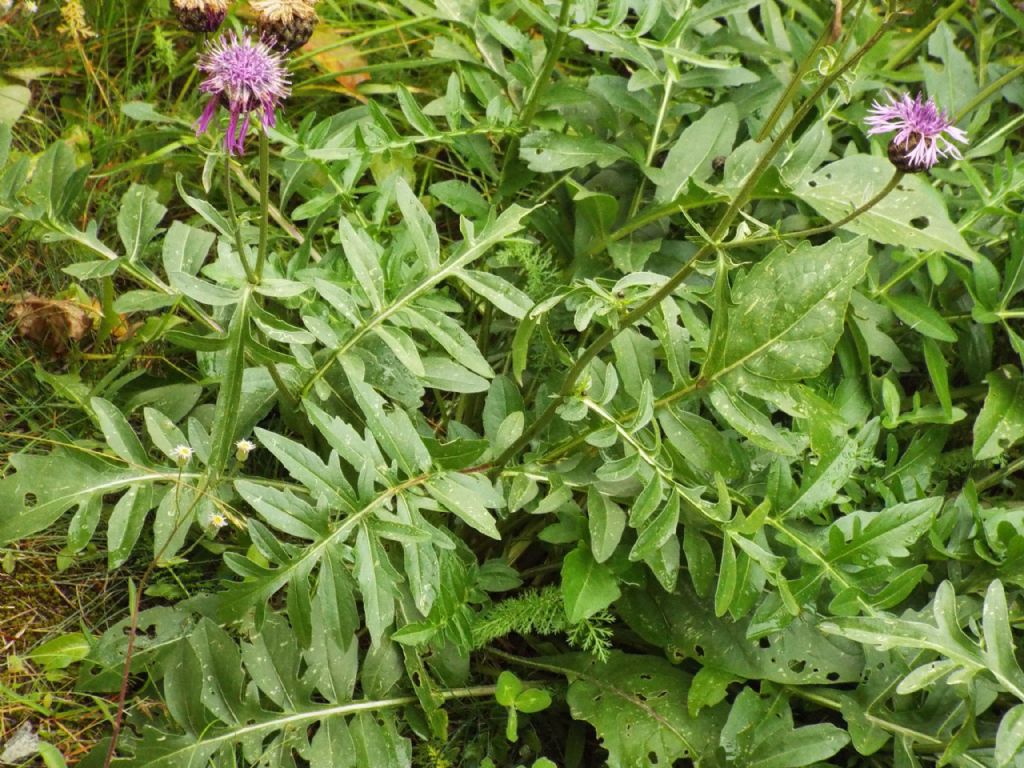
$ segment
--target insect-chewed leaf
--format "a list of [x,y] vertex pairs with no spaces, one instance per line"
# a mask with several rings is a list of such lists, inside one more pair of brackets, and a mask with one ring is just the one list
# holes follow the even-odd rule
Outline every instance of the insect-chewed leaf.
[[[915,175],[906,175],[900,181],[895,190],[871,208],[844,225],[845,229],[871,238],[882,243],[925,250],[938,250],[974,260],[974,252],[951,221],[942,197],[930,183]],[[894,172],[888,161],[882,158],[863,155],[853,155],[827,165],[805,179],[794,191],[802,199],[831,220],[838,220],[873,198],[886,184]]]
[[692,681],[691,676],[661,659],[648,656],[615,653],[604,665],[582,656],[555,659],[556,666],[563,666],[571,680],[567,698],[573,717],[591,723],[608,753],[608,765],[612,768],[631,768],[635,766],[672,765],[676,760],[689,758],[701,766],[714,753],[716,737],[722,721],[722,713],[720,708],[705,709],[697,717],[690,717],[686,703],[687,691]]
[[669,648],[678,656],[690,657],[743,678],[765,680],[784,684],[852,682],[860,679],[864,664],[863,655],[855,645],[821,635],[810,618],[798,618],[783,630],[760,640],[747,638],[751,623],[748,619],[735,622],[715,617],[704,599],[699,598],[687,587],[680,586],[675,594],[649,595],[634,589],[627,590],[617,606],[630,627],[650,642]]
[[163,479],[163,473],[140,467],[127,467],[122,464],[114,464],[83,452],[59,448],[48,455],[40,456],[17,454],[10,457],[10,465],[17,471],[0,480],[0,543],[23,538],[46,528],[67,511],[79,505],[88,503],[93,497],[110,494],[137,483],[150,483]]

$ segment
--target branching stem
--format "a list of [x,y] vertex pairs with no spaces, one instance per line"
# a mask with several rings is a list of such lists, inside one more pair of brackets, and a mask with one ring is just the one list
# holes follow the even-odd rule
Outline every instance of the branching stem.
[[563,380],[548,406],[494,461],[490,473],[492,477],[497,476],[511,459],[519,454],[554,417],[563,400],[573,392],[580,378],[592,360],[610,344],[617,335],[642,319],[680,286],[700,261],[719,247],[721,240],[742,208],[750,199],[758,181],[786,142],[827,89],[847,71],[858,63],[882,37],[892,20],[891,16],[885,19],[876,31],[848,60],[828,74],[779,132],[762,155],[703,246],[655,292],[639,305],[622,316],[617,325],[610,325],[583,351]]

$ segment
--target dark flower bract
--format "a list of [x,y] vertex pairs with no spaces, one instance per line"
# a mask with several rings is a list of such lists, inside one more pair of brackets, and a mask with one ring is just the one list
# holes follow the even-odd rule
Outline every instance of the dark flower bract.
[[890,158],[895,153],[902,170],[911,171],[927,170],[936,164],[940,157],[962,158],[960,152],[952,141],[966,144],[968,140],[965,132],[953,125],[947,114],[930,99],[925,100],[920,93],[913,100],[907,93],[898,98],[889,95],[889,104],[873,103],[870,116],[865,121],[870,128],[868,135],[897,132],[890,146]]
[[208,43],[206,49],[199,59],[198,67],[206,76],[199,89],[212,96],[196,124],[197,135],[206,131],[221,104],[226,104],[230,116],[224,146],[230,154],[241,154],[244,149],[244,142],[249,126],[251,113],[260,112],[259,118],[264,128],[273,127],[276,121],[276,107],[290,92],[288,74],[281,54],[273,50],[272,43],[245,30],[240,36],[232,32]]

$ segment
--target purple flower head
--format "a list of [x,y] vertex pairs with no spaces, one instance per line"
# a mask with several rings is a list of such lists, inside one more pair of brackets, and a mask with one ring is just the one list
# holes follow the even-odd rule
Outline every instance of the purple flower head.
[[888,94],[889,104],[873,103],[870,116],[865,121],[870,128],[868,135],[897,132],[890,145],[890,157],[903,170],[912,172],[927,170],[936,164],[940,156],[961,159],[961,153],[949,139],[965,144],[969,141],[965,132],[953,126],[945,111],[939,109],[931,98],[925,101],[920,92],[914,100],[905,93],[898,99]]
[[196,124],[196,134],[200,135],[207,130],[220,105],[226,102],[230,117],[224,146],[229,154],[241,154],[244,150],[244,142],[249,126],[251,113],[258,111],[264,129],[275,125],[275,111],[278,104],[290,94],[288,74],[281,54],[274,51],[267,40],[257,37],[249,30],[244,30],[241,37],[232,32],[208,43],[199,60],[198,67],[206,76],[199,89],[212,96]]

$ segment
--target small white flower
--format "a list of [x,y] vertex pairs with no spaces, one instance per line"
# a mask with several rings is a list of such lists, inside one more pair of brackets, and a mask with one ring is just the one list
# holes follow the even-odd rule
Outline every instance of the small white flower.
[[25,0],[22,4],[22,10],[26,13],[30,14],[34,14],[38,12],[38,4],[32,0]]
[[236,451],[236,457],[239,462],[245,462],[249,455],[256,447],[255,443],[247,439],[241,439],[235,443]]
[[193,455],[193,450],[190,446],[182,444],[175,447],[172,452],[173,458],[180,464],[185,464],[189,462]]
[[13,4],[13,0],[0,0],[0,13],[5,13],[11,10]]
[[220,513],[216,513],[211,516],[210,521],[210,525],[215,528],[219,529],[224,527],[228,525],[228,521],[226,517]]

